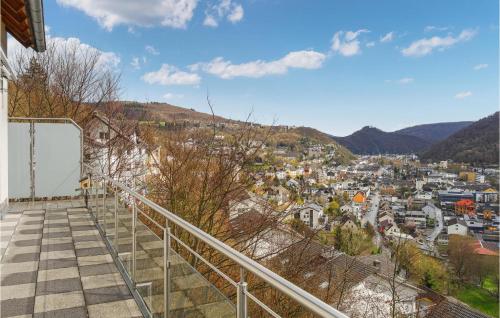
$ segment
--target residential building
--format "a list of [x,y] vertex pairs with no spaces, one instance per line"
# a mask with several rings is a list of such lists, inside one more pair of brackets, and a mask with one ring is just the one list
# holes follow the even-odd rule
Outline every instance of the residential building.
[[439,201],[443,204],[443,202],[448,202],[453,203],[461,200],[464,199],[474,200],[474,193],[467,191],[457,189],[453,189],[451,190],[442,190],[438,191],[438,197]]
[[316,229],[322,227],[327,222],[327,217],[324,215],[323,208],[317,204],[313,203],[307,203],[303,205],[296,208],[294,214],[295,218],[300,220],[311,228]]
[[456,202],[455,203],[455,212],[460,215],[462,215],[466,214],[471,215],[475,214],[475,204],[472,200],[468,199],[463,199]]
[[365,203],[367,198],[366,197],[365,193],[361,191],[359,191],[352,197],[352,201],[354,205],[355,204],[361,205]]
[[333,226],[339,226],[343,230],[341,231],[346,231],[357,232],[359,229],[358,225],[356,222],[355,217],[351,214],[348,214],[336,217],[332,223]]
[[450,235],[457,235],[466,236],[468,232],[468,229],[467,224],[461,219],[455,218],[451,220],[450,220],[447,225],[447,234]]

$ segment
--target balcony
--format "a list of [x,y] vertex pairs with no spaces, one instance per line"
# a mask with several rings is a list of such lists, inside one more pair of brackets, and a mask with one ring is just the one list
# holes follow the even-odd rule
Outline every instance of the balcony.
[[[119,181],[102,174],[93,167],[75,159],[81,155],[81,128],[75,127],[79,133],[71,135],[78,147],[65,147],[68,154],[61,158],[69,162],[64,173],[74,179],[74,171],[80,171],[82,176],[90,176],[87,192],[70,187],[66,175],[54,175],[52,179],[62,179],[65,185],[47,189],[40,185],[41,177],[34,182],[34,174],[44,175],[42,170],[24,175],[31,178],[31,201],[12,203],[7,214],[0,221],[2,231],[1,256],[1,317],[25,315],[44,316],[110,317],[280,317],[280,312],[257,297],[250,285],[249,277],[287,299],[287,303],[299,306],[300,310],[291,316],[347,317],[345,315],[251,259],[141,195],[137,180]],[[19,162],[31,162],[31,170],[63,168],[55,158],[45,158],[42,152],[36,163],[37,147],[33,140],[44,145],[44,138],[57,144],[57,137],[67,141],[68,136],[50,135],[50,125],[72,125],[69,121],[43,123],[48,131],[36,130],[36,119],[17,119],[31,123],[31,158],[25,158]],[[231,266],[222,266],[216,262],[210,262],[194,249],[193,241],[203,244],[217,257],[230,262]],[[37,198],[38,188],[50,193],[64,194],[64,186],[69,194],[76,191],[77,196],[70,200],[48,200],[46,194]],[[26,188],[30,181],[17,180],[20,189]],[[11,147],[18,147],[20,143],[10,142]],[[24,151],[11,152],[25,156]]]

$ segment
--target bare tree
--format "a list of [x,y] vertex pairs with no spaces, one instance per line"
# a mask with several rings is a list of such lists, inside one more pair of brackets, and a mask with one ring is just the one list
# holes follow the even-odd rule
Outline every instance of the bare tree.
[[27,50],[18,51],[11,58],[11,63],[17,76],[11,83],[12,87],[9,102],[9,117],[32,117],[71,118],[81,124],[85,122],[88,117],[96,109],[116,99],[118,93],[119,73],[107,66],[102,51],[70,41],[66,42],[49,41],[45,52],[37,54]]

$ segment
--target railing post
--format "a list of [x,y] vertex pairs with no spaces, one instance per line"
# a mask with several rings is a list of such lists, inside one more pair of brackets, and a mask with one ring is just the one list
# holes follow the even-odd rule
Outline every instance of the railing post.
[[106,187],[106,182],[107,181],[103,180],[103,223],[104,225],[103,228],[105,238],[107,234],[106,227],[106,216],[107,212],[106,207],[106,196],[107,192]]
[[131,196],[132,200],[132,281],[135,286],[136,272],[136,227],[137,213],[136,206],[135,197]]
[[94,217],[95,217],[97,222],[96,222],[98,225],[98,218],[99,214],[98,209],[98,185],[96,181],[95,186],[95,213]]
[[114,242],[116,254],[117,256],[119,252],[118,243],[118,191],[117,193],[118,188],[116,186],[114,192],[115,197],[114,204],[114,223],[115,231]]
[[170,246],[171,242],[170,233],[170,229],[167,222],[165,229],[164,230],[164,287],[164,318],[168,318],[170,315]]
[[240,268],[240,280],[237,287],[237,318],[247,318],[247,298],[246,294],[247,288],[247,283],[245,280],[245,270],[242,268]]

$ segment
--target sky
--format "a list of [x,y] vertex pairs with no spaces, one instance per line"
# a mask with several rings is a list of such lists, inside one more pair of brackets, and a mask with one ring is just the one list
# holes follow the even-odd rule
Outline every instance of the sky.
[[45,0],[44,5],[48,41],[76,41],[82,45],[89,45],[103,52],[103,59],[121,74],[120,97],[125,100],[165,102],[205,112],[210,111],[206,101],[208,95],[217,114],[232,119],[245,119],[251,112],[253,121],[286,125],[309,126],[337,136],[344,136],[367,125],[390,131],[417,124],[480,119],[498,110],[499,105],[498,58],[499,39],[498,0],[382,0],[378,1],[356,0],[147,0]]

